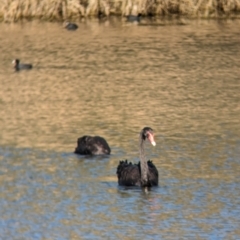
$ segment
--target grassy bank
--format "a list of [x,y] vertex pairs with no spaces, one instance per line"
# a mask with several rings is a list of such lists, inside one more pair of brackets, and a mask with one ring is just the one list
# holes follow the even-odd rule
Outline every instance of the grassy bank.
[[240,13],[240,0],[0,0],[0,20],[8,22],[17,21],[21,19],[30,19],[34,18],[48,20],[63,20],[75,18],[92,17],[115,15],[125,16],[123,15],[142,13],[144,17],[149,15],[154,16],[161,16],[178,15],[190,17],[203,17],[207,18],[230,17],[238,17]]

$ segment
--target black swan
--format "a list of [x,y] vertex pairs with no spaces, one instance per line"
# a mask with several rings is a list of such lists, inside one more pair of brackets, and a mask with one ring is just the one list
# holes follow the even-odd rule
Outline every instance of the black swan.
[[78,25],[74,23],[68,22],[64,22],[64,27],[68,30],[73,31],[78,29]]
[[97,155],[110,154],[111,150],[106,140],[103,138],[99,136],[93,136],[95,137],[88,136],[84,136],[79,138],[78,137],[77,146],[75,152],[76,154],[89,155]]
[[128,160],[122,161],[121,160],[117,168],[118,184],[122,186],[137,186],[146,187],[157,186],[158,184],[158,171],[154,164],[150,161],[151,160],[147,161],[146,160],[144,152],[144,144],[146,139],[148,139],[150,143],[154,146],[156,145],[154,138],[153,130],[149,127],[144,127],[140,133],[140,141],[139,145],[140,149],[140,162],[137,164],[131,164],[133,163],[126,161]]
[[14,65],[15,70],[17,71],[25,69],[28,70],[28,69],[32,69],[32,64],[20,64],[20,60],[18,59],[14,59],[12,62]]

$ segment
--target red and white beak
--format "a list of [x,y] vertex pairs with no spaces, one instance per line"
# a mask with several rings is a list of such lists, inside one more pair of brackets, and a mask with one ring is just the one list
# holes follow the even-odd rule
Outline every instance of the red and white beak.
[[153,146],[156,146],[156,143],[154,139],[154,135],[152,133],[148,132],[148,139]]

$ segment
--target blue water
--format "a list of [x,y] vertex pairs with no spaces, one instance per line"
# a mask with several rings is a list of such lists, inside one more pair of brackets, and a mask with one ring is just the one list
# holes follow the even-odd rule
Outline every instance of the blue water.
[[[86,158],[77,156],[72,153],[65,153],[32,149],[5,147],[0,148],[1,159],[0,163],[1,195],[0,203],[1,207],[0,236],[3,239],[68,239],[72,238],[95,239],[129,238],[134,239],[143,237],[147,239],[176,239],[180,237],[186,239],[239,239],[240,214],[239,195],[240,191],[239,160],[238,156],[240,148],[239,144],[234,148],[225,147],[227,158],[223,165],[217,164],[217,156],[212,157],[212,173],[206,176],[200,168],[199,159],[184,158],[172,159],[177,165],[172,169],[161,168],[161,163],[157,163],[160,175],[160,185],[148,191],[142,189],[119,187],[117,183],[115,174],[117,163],[116,159],[121,157],[116,148],[112,156],[106,158],[102,157]],[[174,171],[184,171],[184,175],[174,177]],[[191,171],[195,171],[197,175],[192,174]]]

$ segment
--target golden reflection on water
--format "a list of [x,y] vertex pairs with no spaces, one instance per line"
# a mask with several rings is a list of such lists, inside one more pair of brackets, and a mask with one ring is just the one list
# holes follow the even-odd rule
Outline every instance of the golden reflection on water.
[[[156,131],[157,147],[149,150],[161,155],[164,164],[172,166],[167,159],[175,159],[189,155],[193,158],[208,159],[215,150],[225,146],[225,142],[220,142],[228,135],[234,134],[239,137],[240,102],[239,91],[239,21],[221,22],[196,21],[188,25],[182,26],[174,25],[165,27],[125,26],[120,22],[114,22],[108,26],[94,22],[81,24],[77,32],[68,32],[56,23],[35,23],[0,25],[3,33],[0,37],[2,62],[0,86],[1,145],[34,148],[64,152],[73,152],[77,138],[85,134],[100,135],[106,138],[112,148],[123,149],[133,156],[138,155],[137,150],[138,133],[143,126],[150,126]],[[16,57],[25,62],[31,62],[34,66],[33,70],[15,73],[10,63]],[[207,160],[194,176],[207,177],[205,170],[210,168]],[[186,151],[179,152],[174,149],[162,150],[160,146],[177,144]],[[197,144],[204,145],[204,152],[196,151]],[[229,144],[236,141],[235,137],[228,137]],[[188,176],[188,172],[185,168],[181,176]],[[219,161],[225,162],[225,156],[221,155]],[[211,177],[218,176],[212,173]],[[118,152],[114,149],[113,154]]]
[[[184,139],[187,133],[223,136],[227,131],[238,132],[239,120],[239,60],[238,29],[239,21],[234,23],[226,23],[227,27],[219,23],[204,24],[197,22],[186,26],[146,27],[135,26],[129,27],[100,25],[96,23],[80,25],[79,31],[68,33],[57,24],[42,24],[32,23],[21,25],[1,25],[3,34],[0,39],[1,43],[1,86],[0,91],[1,113],[1,144],[22,147],[31,147],[69,152],[73,150],[77,137],[83,134],[97,134],[106,137],[115,147],[126,147],[129,142],[143,126],[148,125],[153,127],[156,132],[171,137],[179,137]],[[14,73],[10,65],[11,58],[19,57],[22,61],[34,63],[34,70],[27,72]]]

